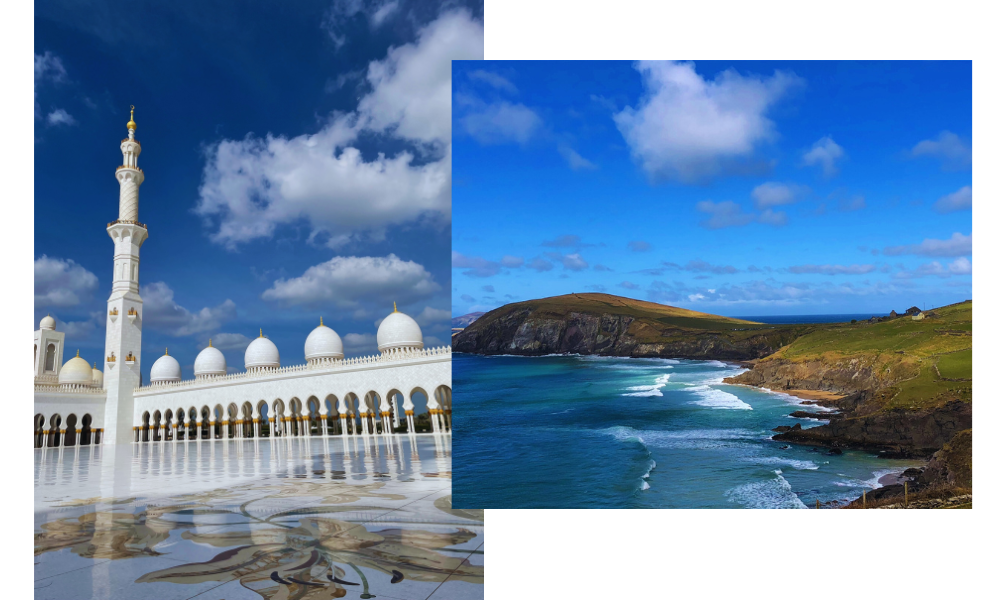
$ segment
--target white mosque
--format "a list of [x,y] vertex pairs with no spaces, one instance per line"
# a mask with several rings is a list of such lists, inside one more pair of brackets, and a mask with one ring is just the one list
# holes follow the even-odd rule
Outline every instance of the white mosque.
[[42,319],[34,336],[35,386],[34,444],[36,448],[77,445],[297,436],[395,435],[403,430],[415,435],[414,397],[425,397],[433,434],[451,432],[451,347],[424,348],[421,328],[412,318],[395,310],[380,323],[377,333],[378,355],[345,359],[340,335],[321,322],[304,341],[304,365],[281,367],[279,349],[262,333],[247,346],[244,355],[245,372],[229,373],[225,355],[209,343],[194,360],[194,379],[182,380],[179,362],[166,352],[151,365],[149,385],[140,385],[143,304],[138,287],[139,250],[149,233],[145,224],[138,222],[138,193],[145,176],[137,164],[142,145],[135,138],[134,108],[121,147],[124,163],[115,170],[120,186],[119,219],[106,226],[115,246],[113,283],[108,305],[105,358],[101,369],[76,355],[63,364],[65,338],[50,315]]

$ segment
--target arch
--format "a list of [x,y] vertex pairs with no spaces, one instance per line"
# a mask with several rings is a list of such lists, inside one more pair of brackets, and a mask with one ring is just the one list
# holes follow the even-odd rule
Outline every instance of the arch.
[[245,401],[242,406],[242,436],[247,438],[256,437],[253,425],[253,416],[254,410],[252,405],[249,401]]
[[159,410],[155,410],[151,419],[151,424],[152,428],[149,436],[151,441],[162,441],[161,431],[162,416]]
[[212,411],[204,404],[199,413],[201,417],[201,426],[198,433],[198,439],[210,439],[210,424],[212,417]]
[[405,410],[403,408],[404,396],[400,390],[393,388],[386,395],[390,407],[391,421],[395,431],[406,430]]
[[376,391],[368,391],[365,395],[365,403],[367,414],[366,420],[368,424],[368,431],[372,433],[377,433],[382,430],[381,421],[381,397]]
[[302,407],[302,402],[296,397],[294,397],[289,400],[289,414],[290,420],[288,423],[288,431],[291,436],[299,436],[304,435],[301,425]]
[[186,426],[184,421],[185,417],[185,411],[181,406],[175,411],[174,415],[177,422],[177,427],[174,433],[178,440],[182,439],[187,439],[186,432]]
[[49,343],[46,348],[45,357],[45,371],[51,371],[55,370],[54,366],[55,354],[55,344]]
[[149,440],[148,436],[149,430],[150,415],[148,411],[145,411],[142,416],[140,430],[140,436],[139,441],[148,442]]
[[349,392],[345,397],[345,401],[347,412],[348,433],[352,435],[358,434],[360,429],[360,401],[357,395],[353,392]]
[[35,433],[34,447],[38,448],[42,447],[45,441],[44,436],[44,431],[45,417],[40,413],[34,415],[34,435]]
[[422,387],[415,387],[410,392],[409,397],[411,402],[414,406],[413,410],[414,414],[414,427],[415,433],[428,433],[433,431],[433,427],[431,421],[431,416],[428,410],[427,405],[431,396]]
[[259,400],[257,407],[257,411],[259,415],[258,427],[261,437],[274,437],[269,418],[274,415],[268,404],[265,400]]
[[199,418],[198,415],[198,410],[192,406],[189,409],[187,413],[187,423],[188,427],[186,433],[186,439],[199,439],[198,425],[197,422]]
[[57,413],[49,417],[49,433],[46,445],[49,447],[59,447],[60,435],[59,429],[62,422],[61,416]]
[[434,394],[440,409],[441,424],[445,431],[451,431],[452,391],[450,387],[442,384],[436,388]]
[[167,409],[163,414],[163,421],[162,423],[165,427],[161,436],[163,441],[167,441],[169,439],[173,439],[174,430],[173,425],[173,412],[169,409]]
[[212,410],[212,418],[215,424],[210,426],[211,431],[210,435],[210,439],[219,439],[223,438],[222,422],[226,416],[221,404],[217,404]]
[[339,417],[338,405],[339,401],[336,395],[332,394],[328,394],[323,402],[327,409],[327,417],[325,425],[328,432],[340,436],[343,432],[341,428],[341,420]]

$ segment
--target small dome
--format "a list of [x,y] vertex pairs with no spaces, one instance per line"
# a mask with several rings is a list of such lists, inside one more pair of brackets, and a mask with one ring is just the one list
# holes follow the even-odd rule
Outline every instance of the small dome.
[[92,383],[95,387],[99,388],[103,388],[103,371],[96,369],[96,363],[92,369]]
[[156,360],[151,368],[150,375],[150,379],[151,383],[156,383],[177,382],[181,381],[181,369],[177,360],[173,357],[165,353],[165,355]]
[[276,368],[280,367],[280,358],[278,350],[274,343],[264,337],[261,332],[261,337],[252,341],[247,348],[245,354],[245,368],[249,369],[262,367],[267,368]]
[[423,348],[423,341],[421,329],[414,319],[403,313],[394,311],[383,320],[378,329],[377,336],[378,348],[380,352],[398,348],[414,348],[419,349]]
[[216,348],[211,346],[211,339],[208,346],[198,354],[194,363],[194,371],[196,377],[205,376],[219,376],[227,374],[227,364],[224,355]]
[[60,370],[58,378],[60,384],[92,385],[93,379],[91,365],[77,355],[66,362]]
[[332,329],[322,324],[321,318],[320,325],[309,334],[305,343],[305,357],[307,361],[312,359],[327,358],[342,359],[344,355],[343,350],[343,344],[339,335]]
[[56,322],[54,318],[48,315],[41,320],[39,325],[40,329],[45,330],[55,330]]

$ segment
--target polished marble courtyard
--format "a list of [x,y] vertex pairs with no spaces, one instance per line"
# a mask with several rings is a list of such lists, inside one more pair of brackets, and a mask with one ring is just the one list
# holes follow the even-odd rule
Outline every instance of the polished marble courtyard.
[[484,512],[451,508],[451,436],[423,435],[193,441],[35,449],[35,599],[129,598],[223,600],[363,598],[394,598],[403,600],[483,598]]

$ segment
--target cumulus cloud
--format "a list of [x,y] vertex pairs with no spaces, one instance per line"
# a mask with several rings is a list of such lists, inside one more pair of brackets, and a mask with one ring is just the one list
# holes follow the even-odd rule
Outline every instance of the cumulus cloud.
[[413,261],[404,261],[392,253],[385,257],[335,257],[326,262],[310,267],[299,277],[278,280],[260,296],[266,301],[277,301],[287,305],[316,306],[322,304],[331,304],[337,307],[349,309],[372,304],[382,304],[387,306],[392,302],[407,303],[425,299],[441,289],[432,276],[423,266]]
[[777,206],[795,203],[803,197],[809,191],[808,187],[785,183],[773,182],[766,182],[755,187],[751,193],[755,207],[759,210],[764,210]]
[[[289,138],[269,134],[263,138],[250,134],[241,140],[223,140],[208,148],[200,195],[195,211],[214,229],[210,239],[231,249],[251,240],[273,236],[276,226],[305,220],[311,225],[311,238],[325,235],[328,246],[337,247],[356,238],[384,239],[386,227],[427,219],[447,222],[450,218],[451,153],[451,59],[481,59],[483,54],[483,26],[465,10],[447,12],[418,32],[416,42],[389,49],[384,60],[370,62],[365,78],[370,90],[360,100],[356,112],[333,114],[320,132]],[[355,144],[362,137],[384,136],[412,146],[390,156],[382,152],[368,161]]]
[[438,309],[427,306],[418,314],[414,318],[421,327],[426,328],[440,327],[446,324],[450,327],[451,314],[449,310]]
[[49,113],[47,117],[47,121],[49,125],[72,125],[76,124],[76,120],[65,110],[60,108],[61,109],[56,109]]
[[868,264],[862,265],[855,264],[851,265],[819,265],[807,264],[788,267],[788,271],[797,274],[822,274],[826,275],[857,274],[865,274],[870,273],[876,270],[876,266]]
[[647,294],[649,299],[656,302],[686,302],[727,306],[748,305],[790,306],[801,305],[813,306],[824,303],[835,297],[878,296],[897,293],[902,289],[898,283],[875,282],[862,284],[842,283],[836,284],[826,281],[820,283],[804,282],[784,282],[771,279],[724,285],[716,288],[692,287],[680,282],[653,281]]
[[820,166],[825,177],[829,178],[835,176],[838,172],[837,162],[844,156],[843,148],[836,143],[831,137],[825,136],[813,144],[812,148],[803,155],[802,161],[805,166]]
[[614,270],[614,269],[602,264],[596,264],[593,266],[593,270],[600,272],[610,272]]
[[911,151],[911,157],[930,157],[939,159],[944,170],[959,170],[971,167],[972,159],[972,153],[971,146],[966,144],[958,135],[946,130],[940,133],[936,139],[923,140],[914,146]]
[[549,261],[540,257],[536,257],[526,264],[526,267],[534,270],[540,272],[548,271],[553,269],[553,264]]
[[[561,263],[566,270],[577,271],[581,271],[585,269],[589,266],[579,253],[563,254],[556,252],[545,252],[547,258],[555,262]],[[529,268],[535,268],[530,263]],[[535,269],[540,271],[549,269]]]
[[909,254],[939,257],[954,257],[972,255],[972,236],[954,232],[950,239],[941,240],[929,238],[924,240],[919,244],[884,247],[883,254],[888,255],[902,255]]
[[76,306],[90,299],[98,286],[98,279],[94,274],[70,259],[51,258],[44,254],[34,261],[34,303],[37,310],[53,307],[69,307]]
[[44,80],[55,82],[62,82],[66,81],[67,73],[61,59],[47,50],[44,54],[34,54],[34,79],[36,84]]
[[144,326],[175,337],[185,336],[219,329],[223,323],[234,318],[236,314],[236,305],[230,298],[215,307],[205,307],[196,312],[192,312],[178,304],[174,299],[174,292],[165,282],[155,282],[144,286],[140,289],[144,308],[143,312]]
[[520,267],[524,265],[524,259],[521,257],[513,256],[509,255],[505,255],[500,262],[503,266],[511,268],[516,268]]
[[612,115],[632,154],[652,180],[665,179],[692,182],[705,180],[752,158],[757,147],[775,137],[775,126],[766,113],[790,90],[802,81],[795,75],[777,70],[772,77],[743,76],[730,68],[709,81],[697,74],[693,63],[642,61],[634,66],[642,75],[644,91],[637,108],[629,106]]
[[644,252],[648,251],[653,247],[650,243],[640,240],[633,240],[628,243],[628,249],[634,252]]
[[933,208],[936,212],[943,213],[947,213],[956,211],[970,209],[972,208],[972,193],[971,186],[965,186],[955,192],[951,193],[940,198],[934,203]]
[[636,290],[641,287],[637,284],[633,283],[629,281],[623,281],[617,285],[622,288],[630,290]]
[[472,71],[467,75],[471,80],[483,82],[496,89],[508,93],[513,94],[517,93],[517,89],[515,85],[507,79],[496,73],[480,69]]
[[541,129],[543,120],[535,111],[521,103],[514,103],[504,100],[488,103],[472,98],[466,98],[465,109],[457,121],[464,132],[482,145],[493,145],[513,142],[526,145]]
[[569,146],[565,144],[559,144],[558,149],[560,154],[571,168],[576,171],[581,170],[592,170],[597,169],[597,165],[582,157],[579,153]]

